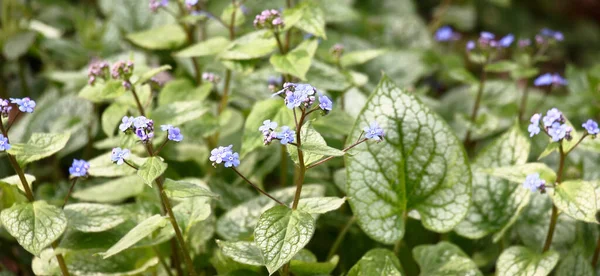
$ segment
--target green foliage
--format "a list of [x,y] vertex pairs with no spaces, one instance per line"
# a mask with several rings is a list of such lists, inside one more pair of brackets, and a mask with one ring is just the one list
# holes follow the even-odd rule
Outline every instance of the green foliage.
[[453,244],[446,242],[441,242],[435,245],[423,245],[415,247],[413,254],[416,261],[420,266],[422,275],[483,275],[479,270],[473,260],[470,259],[460,248]]
[[115,244],[105,252],[101,254],[104,259],[108,258],[132,246],[156,230],[166,226],[168,222],[168,218],[158,215],[150,217],[140,223],[132,229]]
[[496,269],[497,269],[497,275],[548,275],[556,265],[559,259],[559,254],[554,251],[549,251],[542,254],[533,251],[525,247],[519,246],[513,246],[503,251],[501,255],[499,256]]
[[20,165],[24,165],[47,157],[52,155],[64,148],[71,134],[67,133],[33,133],[27,143],[16,143],[12,144],[12,147],[8,152],[16,157]]
[[137,175],[144,180],[146,184],[152,187],[153,181],[162,175],[167,168],[168,165],[162,161],[160,157],[150,157],[141,165],[137,171]]
[[393,252],[385,249],[372,249],[365,254],[350,270],[348,274],[350,276],[382,275],[399,276],[404,275],[401,273],[402,269],[400,262]]

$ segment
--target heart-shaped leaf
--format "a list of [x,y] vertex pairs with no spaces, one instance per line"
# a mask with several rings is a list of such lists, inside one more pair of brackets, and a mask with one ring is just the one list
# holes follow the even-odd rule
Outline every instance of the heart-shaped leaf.
[[542,254],[532,251],[532,250],[522,246],[513,246],[503,251],[501,255],[499,256],[496,267],[497,276],[524,276],[529,275],[544,276],[550,274],[550,273],[556,265],[559,259],[559,254],[555,251],[550,250]]

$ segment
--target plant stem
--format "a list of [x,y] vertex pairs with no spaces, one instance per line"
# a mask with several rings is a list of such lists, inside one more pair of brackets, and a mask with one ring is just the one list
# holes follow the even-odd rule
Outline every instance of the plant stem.
[[159,154],[161,150],[162,150],[169,140],[168,137],[165,137],[165,140],[161,144],[157,150],[155,151],[153,155],[155,155],[155,156]]
[[8,133],[10,129],[15,122],[17,118],[18,118],[21,113],[22,112],[17,112],[15,116],[13,118],[8,124],[6,128],[6,132]]
[[301,130],[304,120],[306,116],[306,110],[302,109],[302,113],[298,122],[296,126],[296,131],[297,149],[299,164],[297,171],[298,171],[298,176],[296,180],[296,189],[293,202],[292,209],[296,210],[299,202],[305,175],[306,169],[303,156],[303,152],[301,149]]
[[71,183],[71,185],[65,197],[62,205],[61,208],[64,208],[66,205],[70,196],[77,181],[78,177],[74,177]]
[[[477,117],[478,111],[480,107],[482,96],[484,90],[486,78],[485,66],[483,66],[478,90],[475,101],[472,111],[470,119],[470,123],[474,125]],[[471,144],[471,127],[468,128],[464,141],[464,146],[467,147]]]
[[342,229],[338,235],[338,236],[331,247],[326,260],[330,260],[334,255],[337,251],[343,240],[344,240],[345,236],[351,227],[356,221],[356,217],[354,216],[350,218],[346,224]]
[[592,260],[592,265],[594,268],[595,269],[597,267],[598,261],[600,254],[600,234],[597,241],[597,243]]
[[173,276],[171,269],[168,265],[164,259],[160,254],[160,253],[156,247],[154,245],[152,248],[156,255],[159,260],[159,261],[165,270],[166,272],[169,276]]
[[281,41],[279,36],[279,32],[274,32],[274,36],[276,40],[277,44],[281,54],[282,54],[282,55],[286,53],[285,49]]
[[[543,249],[543,253],[544,252],[548,251],[551,245],[557,221],[558,215],[558,211],[557,207],[553,204],[552,209],[551,219],[548,231]],[[562,181],[562,177],[566,155],[564,151],[562,141],[561,141],[559,145],[559,151],[560,159],[559,164],[556,181],[556,185],[560,185],[561,181]]]
[[[306,167],[309,169],[319,165],[328,161],[338,156],[330,156],[328,157],[323,159],[312,164]],[[344,152],[346,152],[351,149],[364,142],[368,140],[367,138],[363,138],[363,139],[358,141],[342,150]]]
[[[144,108],[141,103],[136,91],[135,86],[134,84],[131,84],[131,91],[133,95],[137,106],[141,116],[145,116]],[[131,83],[128,79],[127,81]]]
[[523,119],[524,114],[526,110],[528,94],[529,90],[528,91],[529,85],[526,79],[525,78],[525,82],[526,82],[523,89],[521,101],[519,108],[519,116],[518,114],[519,121],[522,121]]
[[264,195],[268,197],[273,200],[279,204],[283,206],[287,206],[287,205],[275,198],[265,191],[260,188],[249,180],[238,171],[235,167],[231,167],[235,173],[256,189],[258,191]]

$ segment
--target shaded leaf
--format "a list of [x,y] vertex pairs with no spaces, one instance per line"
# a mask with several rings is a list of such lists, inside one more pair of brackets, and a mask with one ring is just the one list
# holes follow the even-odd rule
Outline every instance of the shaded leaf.
[[464,275],[483,276],[474,261],[469,258],[459,247],[451,243],[442,241],[435,245],[421,245],[414,248],[413,253],[415,260],[419,265],[421,271],[421,275],[440,275]]
[[36,161],[50,156],[64,148],[71,135],[67,132],[65,133],[33,133],[31,137],[27,143],[13,143],[11,149],[7,152],[17,157],[18,163],[22,166],[34,161]]
[[523,246],[513,246],[503,251],[498,260],[496,267],[497,275],[502,276],[506,275],[509,276],[531,275],[542,276],[548,275],[556,265],[559,259],[559,254],[555,251],[548,251],[542,254],[533,251]]
[[132,229],[115,244],[105,252],[99,254],[105,259],[117,254],[126,249],[129,248],[153,232],[158,229],[166,226],[168,222],[168,218],[158,215],[154,215],[154,216],[147,218]]
[[152,187],[152,182],[157,178],[161,176],[167,168],[168,164],[162,161],[160,157],[149,157],[142,166],[140,166],[136,174],[143,179],[146,184]]

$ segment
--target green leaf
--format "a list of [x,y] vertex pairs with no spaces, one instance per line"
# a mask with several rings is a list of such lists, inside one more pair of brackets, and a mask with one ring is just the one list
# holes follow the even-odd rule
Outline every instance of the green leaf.
[[551,250],[544,253],[540,254],[522,246],[513,246],[503,251],[497,262],[496,269],[497,276],[521,276],[529,275],[544,276],[549,274],[556,265],[559,259],[559,254],[555,251]]
[[269,274],[275,273],[278,269],[289,261],[310,241],[315,230],[315,221],[310,214],[299,210],[293,210],[285,206],[276,206],[263,213],[260,217],[254,232],[255,242],[260,249]]
[[346,155],[347,189],[349,202],[361,228],[373,239],[386,244],[393,244],[404,236],[405,218],[409,212],[418,213],[422,223],[427,229],[438,232],[449,232],[466,216],[471,199],[471,173],[462,144],[442,119],[431,111],[412,95],[405,93],[398,88],[384,75],[381,81],[361,112],[347,141],[355,141],[370,122],[377,121],[385,131],[385,140],[379,143],[368,142],[353,149],[352,155]]
[[595,276],[594,269],[591,265],[588,259],[585,255],[585,251],[580,247],[576,247],[568,253],[564,258],[562,258],[556,272],[555,276]]
[[110,100],[115,99],[125,94],[127,91],[123,85],[122,81],[118,80],[112,80],[112,79],[105,82],[99,81],[92,85],[88,84],[81,89],[78,95],[80,97],[88,100],[95,103],[99,103]]
[[9,234],[17,239],[18,243],[26,250],[35,255],[39,255],[42,250],[60,237],[67,227],[67,220],[62,210],[52,205],[47,204],[44,200],[27,203],[16,203],[11,208],[3,210],[0,214],[0,221]]
[[285,74],[289,74],[306,81],[306,74],[308,71],[312,62],[313,57],[317,48],[318,44],[316,40],[305,40],[294,49],[285,55],[275,54],[271,56],[270,61],[276,71]]
[[[311,123],[307,123],[302,127],[300,135],[302,140],[302,145],[301,147],[303,151],[304,161],[305,165],[309,165],[313,163],[318,161],[326,155],[329,156],[341,156],[345,154],[343,151],[327,146],[325,139],[312,127]],[[287,144],[287,150],[292,160],[298,165],[299,162],[298,152],[296,146]]]
[[304,31],[320,38],[327,39],[325,31],[325,17],[321,8],[315,3],[311,1],[307,1],[299,4],[291,9],[284,10],[283,15],[286,26],[286,30],[293,26],[294,26]]
[[551,191],[548,193],[557,208],[569,216],[575,219],[596,224],[600,223],[596,217],[596,213],[598,209],[596,200],[595,187],[592,183],[580,180],[571,180],[563,182],[555,187],[554,192]]
[[124,250],[129,248],[156,230],[166,226],[168,222],[168,218],[160,215],[155,215],[146,219],[140,223],[132,229],[115,244],[105,252],[99,254],[105,259],[119,253]]
[[126,199],[141,194],[144,188],[144,184],[139,177],[135,175],[124,177],[105,182],[101,184],[93,186],[73,192],[72,196],[80,200],[104,203],[111,203],[124,201]]
[[520,66],[514,62],[506,60],[496,62],[485,65],[485,71],[499,73],[512,71],[517,69]]
[[419,264],[421,275],[440,275],[464,275],[483,276],[474,261],[469,258],[458,246],[448,242],[442,241],[435,245],[422,245],[418,246],[413,249],[413,254],[415,261]]
[[177,181],[170,179],[166,179],[164,186],[164,191],[167,196],[171,198],[185,198],[201,196],[206,197],[210,197],[217,198],[220,196],[210,191],[206,185],[198,185],[194,183],[183,181]]
[[492,233],[497,233],[493,239],[501,237],[506,229],[514,223],[523,209],[529,201],[529,192],[518,185],[502,179],[485,174],[483,170],[487,168],[499,167],[526,164],[530,149],[529,139],[522,132],[517,124],[507,132],[491,143],[478,154],[472,165],[473,177],[473,201],[468,213],[464,220],[458,224],[455,230],[459,235],[474,239],[478,239]]
[[149,70],[140,76],[139,79],[133,84],[143,84],[159,73],[165,71],[170,70],[173,68],[169,65],[165,65],[155,68]]
[[[217,234],[227,240],[237,240],[248,239],[252,234],[260,216],[264,211],[276,206],[275,202],[264,196],[258,196],[241,204],[230,210],[219,218],[217,222]],[[325,192],[324,187],[320,185],[312,185],[304,184],[302,191],[301,198],[322,197]],[[269,192],[272,196],[285,203],[292,203],[295,192],[295,188],[291,187],[283,189]]]
[[401,276],[402,268],[400,262],[396,256],[392,251],[386,249],[382,249],[373,249],[369,251],[352,267],[348,273],[348,276],[359,276],[378,275],[397,276]]
[[121,207],[102,204],[86,203],[78,203],[76,204],[72,204],[65,206],[64,211],[68,221],[69,227],[82,232],[102,232],[113,228],[124,222],[128,217]]
[[340,58],[340,63],[342,67],[346,67],[363,64],[386,53],[388,51],[384,49],[370,49],[368,50],[363,50],[346,53]]
[[[339,261],[339,257],[337,255],[332,257],[329,261],[325,262],[317,262],[316,257],[309,251],[303,248],[290,262],[290,270],[294,275],[303,276],[326,275],[332,275],[333,270],[335,269]],[[310,258],[300,258],[300,256],[303,252],[307,252],[311,254]]]
[[[0,179],[0,182],[8,184],[16,187],[20,190],[24,192],[25,192],[25,190],[19,177],[19,175],[15,175],[11,176]],[[33,182],[36,181],[36,177],[32,175],[28,174],[24,174],[26,180],[30,187],[31,189],[33,186]]]
[[12,148],[7,152],[17,157],[18,163],[23,166],[31,162],[39,160],[50,156],[56,153],[65,147],[70,137],[70,133],[67,132],[63,133],[33,133],[28,142],[24,144],[22,143],[16,143],[12,144]]
[[477,85],[480,81],[472,75],[474,74],[472,74],[464,68],[460,67],[461,68],[455,68],[449,71],[449,77],[459,82],[472,85]]
[[168,25],[165,25],[145,31],[129,34],[126,36],[129,41],[138,46],[144,48],[154,50],[167,50],[177,48],[184,44],[186,40],[186,35],[183,29],[177,24],[172,24]]
[[[243,11],[240,5],[232,3],[225,7],[221,15],[221,21],[226,23],[227,25],[231,25],[233,21],[233,26],[238,26],[242,25],[245,21],[245,16]],[[235,13],[235,18],[234,15],[234,11]]]
[[321,214],[336,210],[341,207],[344,203],[346,199],[345,198],[331,197],[316,197],[314,198],[305,198],[300,200],[298,204],[298,209],[311,214]]
[[151,113],[151,116],[154,120],[157,126],[165,124],[169,124],[177,126],[185,123],[199,118],[209,110],[202,102],[198,101],[189,101],[185,102],[175,102],[165,105],[160,106]]
[[115,130],[120,123],[122,118],[126,115],[129,108],[127,106],[117,103],[113,103],[105,109],[105,110],[102,114],[101,120],[102,128],[105,134],[109,137],[113,137],[115,134]]
[[271,31],[267,30],[260,30],[252,32],[241,37],[232,42],[219,56],[221,59],[240,60],[256,59],[267,55],[274,51],[277,47],[277,43]]
[[289,126],[294,123],[291,110],[289,110],[281,99],[266,99],[268,100],[259,101],[255,103],[250,113],[246,119],[244,127],[244,131],[242,137],[242,145],[240,155],[241,160],[249,153],[260,147],[264,146],[263,143],[263,137],[258,129],[263,123],[263,121],[269,119],[277,123],[281,126],[287,125]]
[[492,176],[498,177],[515,183],[522,184],[525,180],[528,175],[535,173],[539,173],[541,179],[543,179],[548,183],[554,183],[556,179],[556,175],[554,171],[547,166],[546,164],[542,163],[526,163],[526,164],[511,166],[484,169],[483,172],[484,172]]
[[232,242],[217,240],[217,244],[221,250],[224,255],[232,259],[237,262],[244,264],[256,266],[261,266],[265,265],[264,263],[262,254],[260,250],[254,242],[244,241]]
[[[15,33],[15,34],[7,38],[3,37],[4,43],[3,51],[3,55],[9,60],[15,60],[27,53],[32,44],[35,42],[36,34],[35,32],[27,31]],[[6,36],[8,33],[8,26],[5,33],[4,31],[3,36]]]
[[4,182],[0,182],[0,210],[10,208],[13,204],[26,202],[28,201],[26,197],[23,192],[19,191],[19,189],[15,186]]
[[160,157],[149,157],[146,161],[142,166],[140,166],[136,174],[143,179],[146,184],[152,187],[152,182],[156,179],[162,175],[169,165],[163,161],[162,161]]
[[205,99],[210,93],[213,87],[213,84],[209,82],[203,82],[203,84],[197,87],[190,80],[184,79],[178,79],[167,82],[162,89],[158,97],[158,101],[160,106],[176,102],[180,102],[201,101]]
[[[107,152],[94,158],[89,161],[90,167],[87,173],[91,176],[100,177],[108,177],[123,176],[130,175],[136,173],[136,170],[126,165],[118,165],[114,164],[111,160],[111,152]],[[131,154],[129,161],[135,164],[143,164],[147,158],[141,158],[135,155]],[[125,137],[130,137],[128,136],[122,136]]]
[[218,37],[213,37],[204,41],[199,42],[184,49],[174,54],[177,57],[185,58],[196,57],[200,57],[216,55],[220,53],[229,45],[230,41],[225,37],[217,36]]
[[[177,205],[173,208],[173,212],[174,212],[179,226],[182,230],[185,239],[187,240],[190,233],[190,229],[200,222],[206,220],[210,216],[211,212],[211,207],[209,198],[203,197],[192,197],[186,199],[182,202]],[[171,226],[168,232],[174,232]]]

